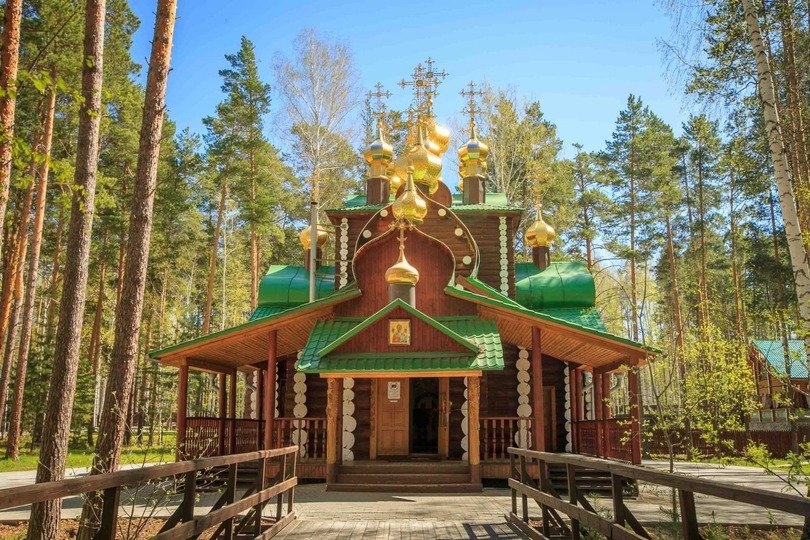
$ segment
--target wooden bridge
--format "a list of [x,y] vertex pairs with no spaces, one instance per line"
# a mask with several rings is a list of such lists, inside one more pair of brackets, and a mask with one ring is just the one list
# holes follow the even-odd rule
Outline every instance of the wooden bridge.
[[[161,539],[202,538],[325,538],[386,537],[409,538],[580,538],[585,528],[609,538],[633,539],[650,538],[649,532],[630,508],[636,482],[676,490],[680,505],[681,535],[684,539],[700,538],[696,493],[798,516],[806,522],[810,516],[810,500],[800,496],[747,487],[579,455],[549,453],[509,448],[509,495],[449,495],[418,502],[419,496],[387,496],[329,493],[333,505],[349,509],[340,517],[312,512],[300,520],[295,509],[299,447],[291,446],[279,449],[212,457],[0,490],[0,510],[91,493],[101,493],[99,538],[127,537],[120,532],[133,516],[131,509],[138,497],[147,499],[161,492],[167,494],[163,512],[152,516],[157,525],[148,536]],[[610,489],[601,494],[610,505],[610,512],[600,512],[582,472],[599,471],[610,476]],[[497,498],[503,502],[484,511],[481,502]],[[215,502],[201,503],[201,495]],[[551,473],[565,471],[562,479]],[[394,506],[403,510],[392,513],[388,510]]]

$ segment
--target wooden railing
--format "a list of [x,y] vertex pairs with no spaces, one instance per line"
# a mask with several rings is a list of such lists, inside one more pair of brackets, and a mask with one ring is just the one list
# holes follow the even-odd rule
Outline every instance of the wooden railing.
[[279,445],[297,445],[300,449],[299,460],[304,461],[324,461],[326,456],[326,430],[327,422],[326,418],[300,418],[283,417],[275,419],[274,428],[275,432],[274,441]]
[[[799,496],[750,487],[745,487],[678,474],[659,471],[634,465],[571,454],[558,454],[513,448],[509,448],[510,466],[511,511],[508,516],[510,521],[530,538],[547,538],[557,535],[580,538],[580,527],[586,527],[609,538],[643,539],[651,537],[624,503],[625,487],[634,480],[677,490],[680,504],[681,538],[700,538],[695,503],[696,493],[792,514],[810,518],[810,499]],[[601,470],[611,474],[613,519],[605,518],[597,512],[577,485],[575,478],[577,469]],[[567,472],[567,497],[563,499],[549,480],[548,464],[564,464]],[[540,520],[530,519],[528,499],[533,500],[540,506]],[[530,476],[529,471],[536,466],[539,482]],[[561,513],[570,517],[570,524],[562,519]],[[518,495],[521,501],[520,513],[518,509]]]
[[[577,453],[596,457],[626,461],[632,461],[632,454],[630,441],[632,434],[630,420],[626,419],[610,419],[606,420],[588,420],[575,422],[574,427],[577,439]],[[600,445],[600,432],[602,440]]]
[[186,427],[185,456],[191,458],[206,457],[256,451],[262,447],[264,422],[260,420],[250,419],[237,419],[209,417],[189,417],[186,421]]
[[[206,530],[217,528],[211,538],[232,537],[270,538],[294,519],[294,489],[297,484],[296,467],[298,448],[291,446],[277,449],[192,460],[43,483],[10,488],[0,490],[0,510],[56,500],[76,495],[103,492],[99,502],[100,520],[95,538],[102,539],[115,538],[119,520],[119,503],[122,492],[129,491],[127,497],[136,497],[147,490],[141,490],[141,486],[161,481],[160,487],[166,488],[165,479],[173,479],[172,492],[181,492],[184,496],[176,509],[153,538],[162,540],[195,538]],[[198,482],[210,475],[211,471],[227,466],[223,492],[206,515],[194,517],[194,508]],[[238,466],[256,461],[255,481],[240,498],[236,498]],[[272,524],[262,519],[264,507],[276,496],[276,512]],[[278,471],[274,478],[269,478],[269,471]],[[287,498],[286,513],[284,509],[285,493]],[[125,490],[126,485],[138,489]]]
[[530,448],[529,434],[532,424],[532,418],[510,417],[481,417],[480,422],[480,442],[481,448],[480,455],[482,461],[490,461],[505,460],[509,458],[507,449],[515,445],[521,448]]

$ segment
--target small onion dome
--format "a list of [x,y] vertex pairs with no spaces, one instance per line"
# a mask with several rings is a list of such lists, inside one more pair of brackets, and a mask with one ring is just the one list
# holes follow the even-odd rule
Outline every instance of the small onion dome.
[[419,142],[412,147],[408,155],[410,164],[413,168],[413,177],[416,182],[427,185],[429,189],[430,194],[435,193],[439,186],[439,181],[442,165],[441,159],[427,148],[422,131],[420,128],[419,135]]
[[372,142],[363,153],[366,162],[368,166],[368,173],[370,178],[379,177],[384,176],[389,165],[393,157],[393,146],[384,139],[380,126],[378,126],[378,138]]
[[424,199],[418,193],[414,185],[413,174],[413,169],[409,168],[406,179],[405,188],[401,195],[396,199],[392,205],[392,212],[396,220],[404,219],[412,223],[421,223],[424,219],[427,213],[427,205]]
[[471,135],[469,140],[458,149],[458,154],[460,166],[461,176],[482,176],[486,174],[486,162],[489,150],[488,146],[477,138],[474,124],[471,129]]
[[402,177],[398,175],[396,168],[393,164],[389,164],[385,174],[389,181],[390,187],[390,191],[393,195],[397,192],[403,183]]
[[[409,165],[409,160],[407,152],[401,152],[393,162],[394,175],[398,177],[401,181],[400,186],[407,177]],[[394,194],[399,187],[398,185],[394,190],[394,185],[392,182],[391,186],[393,190]],[[391,180],[392,176],[389,176],[389,180]]]
[[525,242],[533,248],[545,247],[549,248],[556,238],[556,230],[545,221],[542,216],[542,205],[537,205],[537,219],[527,230],[525,234]]
[[399,256],[396,263],[386,270],[385,274],[385,278],[388,284],[395,284],[416,285],[420,277],[418,270],[407,261],[404,251],[404,244],[400,243],[399,250]]
[[[301,244],[305,250],[309,250],[311,246],[311,227],[308,226],[300,232],[299,237]],[[320,223],[317,227],[317,246],[319,247],[323,246],[328,239],[329,233]]]

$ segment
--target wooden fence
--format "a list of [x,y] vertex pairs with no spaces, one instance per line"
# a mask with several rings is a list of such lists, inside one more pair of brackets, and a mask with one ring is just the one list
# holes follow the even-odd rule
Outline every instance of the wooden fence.
[[[297,484],[296,468],[298,447],[291,446],[285,448],[197,459],[97,475],[92,475],[53,482],[34,484],[0,490],[0,510],[61,499],[82,494],[103,493],[100,503],[100,527],[95,536],[96,540],[116,538],[121,493],[126,486],[138,486],[159,480],[173,478],[173,487],[182,494],[182,501],[154,538],[162,540],[195,538],[203,532],[216,527],[212,538],[271,538],[295,519],[294,506],[294,489]],[[212,470],[227,467],[227,476],[223,486],[223,493],[205,516],[194,516],[198,480]],[[253,472],[254,482],[237,501],[236,496],[238,465],[254,462],[259,465]],[[274,518],[269,522],[262,517],[265,506],[275,496],[277,500]],[[268,478],[270,470],[278,470],[274,478]],[[285,493],[287,501],[285,513],[284,508]]]
[[[803,497],[755,488],[744,487],[617,462],[570,454],[560,454],[509,448],[510,468],[511,510],[506,518],[531,539],[549,538],[555,535],[570,538],[580,538],[580,527],[586,527],[610,538],[631,539],[651,538],[648,533],[624,503],[626,486],[633,481],[640,481],[678,490],[681,521],[681,537],[685,539],[700,539],[695,503],[695,493],[748,504],[810,518],[810,500]],[[612,519],[605,518],[596,511],[576,484],[575,475],[578,468],[609,472],[611,476]],[[549,480],[548,464],[560,464],[566,466],[567,496],[562,498]],[[530,519],[528,499],[535,501],[540,508],[540,517],[535,521]],[[529,470],[538,470],[538,478],[530,477]],[[562,514],[568,517],[568,521],[563,520]],[[518,510],[518,497],[522,503]]]
[[531,448],[531,443],[529,435],[532,424],[532,418],[514,417],[480,417],[480,452],[481,460],[485,462],[504,460],[508,459],[508,448],[515,445],[521,448]]
[[[703,456],[725,455],[732,454],[741,455],[751,443],[761,444],[766,446],[773,457],[784,458],[791,450],[791,431],[755,430],[748,430],[728,432],[718,438],[723,442],[719,445],[711,445],[702,438],[698,430],[691,431],[691,447],[694,453]],[[653,427],[647,426],[645,436],[645,443],[648,452],[655,455],[668,455],[669,451],[664,435]],[[685,433],[675,433],[672,437],[675,447],[676,454],[685,454],[690,441],[690,437]],[[797,444],[810,442],[810,425],[800,424],[797,431]]]
[[264,421],[252,419],[239,419],[208,417],[187,417],[186,424],[185,456],[189,458],[207,457],[256,451],[262,448],[263,442]]

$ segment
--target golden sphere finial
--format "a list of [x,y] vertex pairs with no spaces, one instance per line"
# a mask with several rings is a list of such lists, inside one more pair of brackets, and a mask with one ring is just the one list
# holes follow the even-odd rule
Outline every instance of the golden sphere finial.
[[418,193],[415,186],[413,177],[414,167],[410,166],[408,169],[406,178],[405,187],[401,195],[396,199],[392,205],[392,212],[396,220],[405,220],[411,223],[421,223],[424,219],[427,213],[427,206],[426,202]]
[[404,237],[404,229],[401,228],[399,242],[399,257],[395,264],[388,268],[385,273],[385,278],[388,284],[403,284],[415,286],[418,282],[420,277],[419,271],[408,262],[405,256]]
[[[309,250],[311,246],[311,226],[306,226],[299,234],[299,240],[302,246],[305,250]],[[317,229],[317,246],[320,247],[324,245],[328,239],[329,233],[322,225],[318,224]]]

